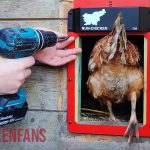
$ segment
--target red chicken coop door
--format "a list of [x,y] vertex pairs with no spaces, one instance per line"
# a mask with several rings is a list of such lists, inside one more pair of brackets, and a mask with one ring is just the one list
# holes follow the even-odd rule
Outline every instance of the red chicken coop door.
[[[147,78],[150,73],[149,63],[150,59],[149,48],[150,50],[150,25],[148,21],[150,18],[150,10],[148,1],[135,0],[129,3],[124,0],[120,2],[119,0],[109,1],[107,0],[102,2],[98,0],[85,1],[83,0],[74,0],[74,9],[70,10],[68,14],[68,27],[69,35],[73,36],[76,38],[75,42],[70,45],[69,48],[81,47],[83,51],[77,58],[76,61],[68,64],[68,131],[76,133],[106,134],[113,135],[123,135],[129,125],[129,121],[132,122],[130,118],[134,118],[138,122],[140,136],[150,136],[150,107],[150,100],[147,98],[150,97],[150,84]],[[131,4],[129,8],[127,4]]]

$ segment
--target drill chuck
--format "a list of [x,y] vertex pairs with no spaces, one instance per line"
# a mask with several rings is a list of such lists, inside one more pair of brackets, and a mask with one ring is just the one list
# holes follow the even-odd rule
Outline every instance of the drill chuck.
[[58,37],[57,36],[54,32],[45,31],[41,30],[36,30],[34,31],[38,33],[37,34],[39,37],[39,45],[38,50],[41,50],[47,47],[51,47],[55,45],[56,45]]

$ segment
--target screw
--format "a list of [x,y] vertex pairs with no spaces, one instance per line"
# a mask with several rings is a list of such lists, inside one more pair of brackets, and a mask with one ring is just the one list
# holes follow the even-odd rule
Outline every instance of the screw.
[[72,124],[71,120],[70,122],[69,120],[68,124]]
[[72,81],[71,77],[69,77],[69,81]]

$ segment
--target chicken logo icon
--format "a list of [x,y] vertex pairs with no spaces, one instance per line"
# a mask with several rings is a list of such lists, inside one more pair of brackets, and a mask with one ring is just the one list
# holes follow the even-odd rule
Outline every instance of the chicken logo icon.
[[85,23],[84,25],[87,25],[85,26],[90,25],[97,25],[103,15],[104,16],[106,14],[106,10],[105,9],[101,9],[103,10],[93,12],[92,14],[88,14],[88,13],[83,14],[83,19]]

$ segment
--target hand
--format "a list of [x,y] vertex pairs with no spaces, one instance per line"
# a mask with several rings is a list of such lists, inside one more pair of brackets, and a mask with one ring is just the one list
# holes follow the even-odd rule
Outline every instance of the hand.
[[[76,59],[76,55],[81,52],[81,49],[79,48],[70,49],[68,50],[64,50],[64,48],[68,46],[68,45],[74,41],[74,37],[69,37],[66,41],[60,42],[55,45],[56,46],[45,48],[44,50],[40,51],[38,51],[34,52],[33,57],[40,62],[41,62],[48,65],[53,66],[60,66],[65,64]],[[64,36],[64,35],[58,32],[52,31],[54,32],[59,36]]]
[[32,57],[33,56],[24,58],[16,59],[12,59],[0,58],[0,95],[11,94],[13,94],[17,92],[19,88],[25,81],[25,79],[31,75],[31,69],[28,67],[31,67],[35,62],[34,58]]

